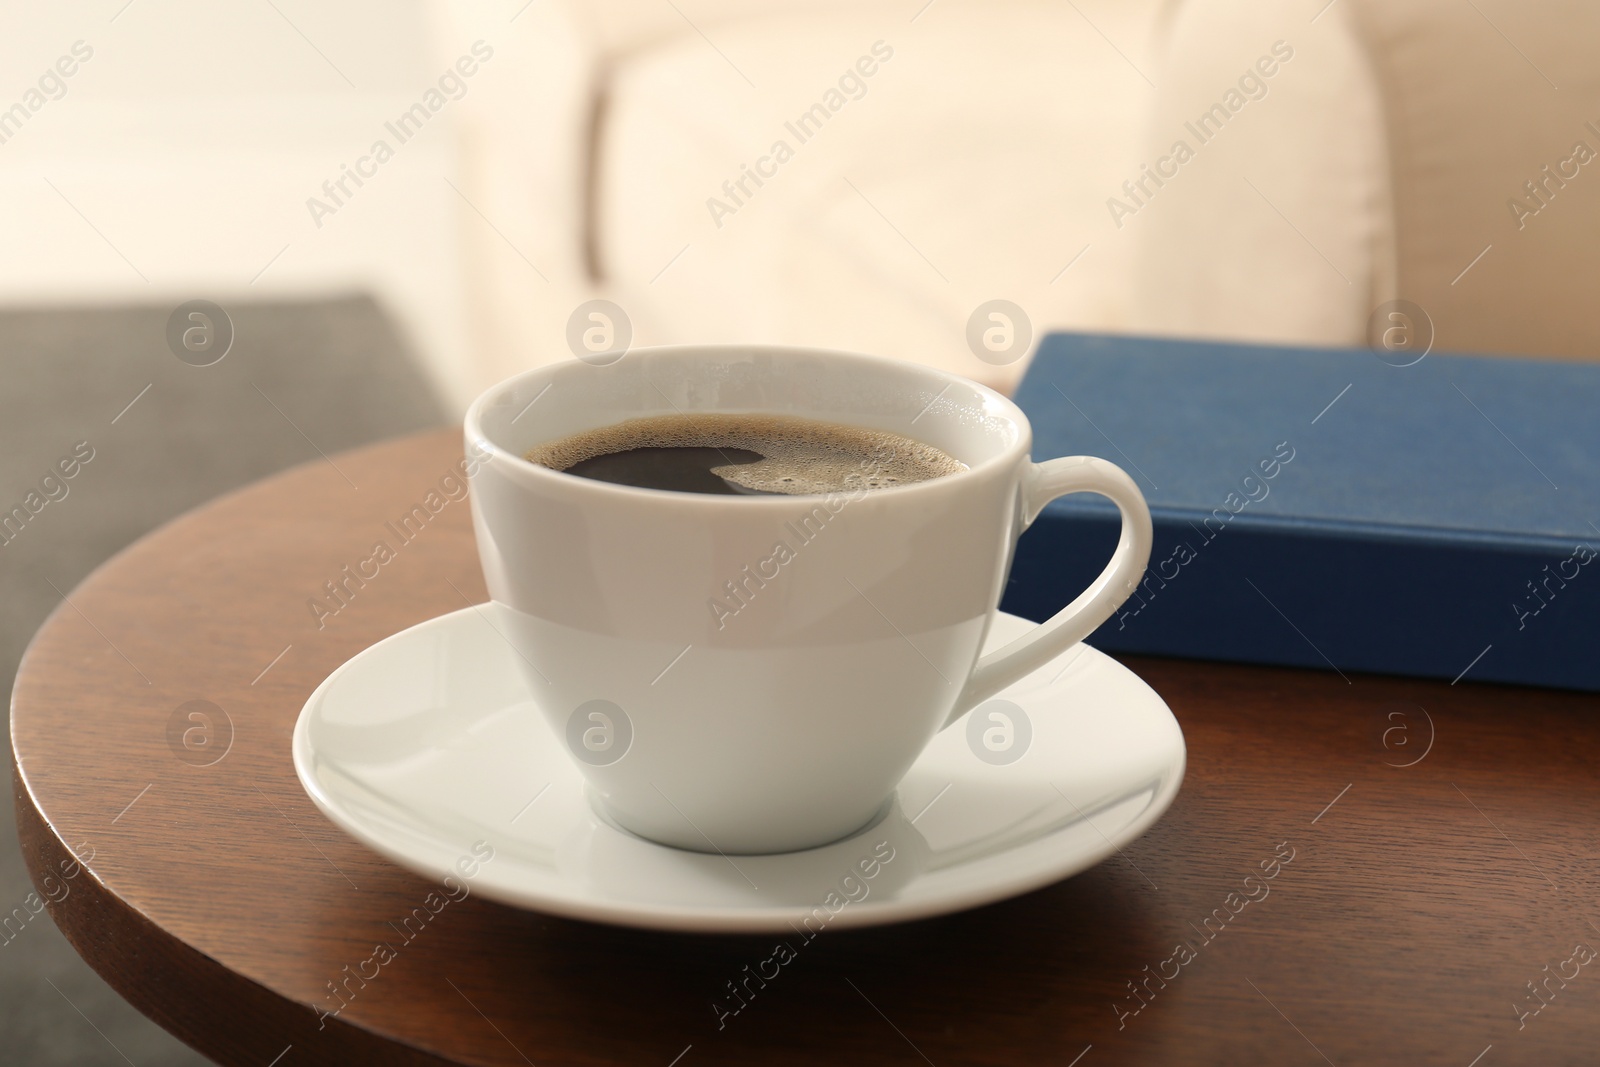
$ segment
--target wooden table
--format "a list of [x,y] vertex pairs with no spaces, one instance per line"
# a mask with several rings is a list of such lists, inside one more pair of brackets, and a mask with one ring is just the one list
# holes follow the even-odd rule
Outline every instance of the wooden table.
[[[77,950],[124,996],[174,1033],[225,1064],[800,1064],[1442,1064],[1593,1064],[1600,1060],[1600,963],[1573,963],[1575,945],[1600,947],[1600,702],[1593,696],[1533,690],[1147,659],[1128,662],[1168,700],[1189,739],[1189,776],[1172,811],[1122,858],[1022,898],[938,920],[825,936],[721,1031],[710,1005],[725,981],[771,953],[773,938],[664,935],[559,920],[471,897],[443,914],[320,1030],[329,991],[429,889],[325,822],[299,787],[290,762],[290,730],[307,695],[336,666],[379,638],[446,611],[483,596],[466,503],[452,503],[321,628],[306,604],[441,479],[459,453],[458,433],[441,431],[319,461],[214,502],[139,542],[87,579],[45,624],[19,672],[11,717],[20,833],[36,885]],[[1279,848],[1294,857],[1252,904],[1229,895]]]

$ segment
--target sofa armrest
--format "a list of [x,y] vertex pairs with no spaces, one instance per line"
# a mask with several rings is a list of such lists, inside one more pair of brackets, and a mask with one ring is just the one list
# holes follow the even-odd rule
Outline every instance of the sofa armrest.
[[1106,204],[1120,232],[1136,241],[1133,326],[1136,331],[1310,344],[1361,344],[1372,309],[1393,297],[1393,223],[1380,90],[1343,5],[1332,5],[1313,24],[1298,6],[1261,5],[1251,0],[1188,0],[1172,24],[1140,169]]
[[453,180],[474,208],[532,265],[528,277],[537,284],[535,273],[574,284],[585,279],[584,238],[589,185],[590,141],[607,57],[601,36],[581,4],[563,0],[537,0],[508,18],[504,7],[475,0],[428,0],[438,63],[447,64],[481,38],[494,52],[494,62],[486,63],[470,92],[454,105],[462,150],[462,173]]

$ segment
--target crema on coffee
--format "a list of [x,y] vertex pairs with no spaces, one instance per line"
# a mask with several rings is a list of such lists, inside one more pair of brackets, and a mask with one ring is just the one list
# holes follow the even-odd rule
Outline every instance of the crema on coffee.
[[965,464],[933,446],[900,434],[792,416],[757,414],[694,413],[637,418],[564,437],[532,448],[525,457],[536,464],[585,478],[650,489],[717,494],[821,494],[883,489],[930,480],[967,469]]

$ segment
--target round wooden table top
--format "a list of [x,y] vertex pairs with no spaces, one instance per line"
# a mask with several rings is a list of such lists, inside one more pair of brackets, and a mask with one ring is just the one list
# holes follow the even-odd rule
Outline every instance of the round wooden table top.
[[[799,1064],[1118,1064],[1594,1063],[1600,1035],[1600,852],[1598,848],[1600,699],[1579,694],[1149,659],[1127,661],[1171,704],[1189,740],[1189,774],[1176,804],[1147,836],[1092,871],[1011,901],[916,924],[826,934],[721,1026],[712,1005],[744,968],[771,955],[775,938],[659,934],[560,920],[471,897],[450,906],[333,1017],[331,993],[431,888],[335,829],[302,793],[290,761],[291,730],[308,695],[335,667],[380,638],[484,596],[466,502],[451,502],[343,607],[320,621],[306,604],[444,478],[460,454],[459,433],[444,430],[318,461],[216,501],[144,538],[87,579],[44,625],[19,671],[12,709],[18,821],[35,884],[76,949],[130,1002],[222,1064]],[[1270,881],[1245,877],[1287,856]]]

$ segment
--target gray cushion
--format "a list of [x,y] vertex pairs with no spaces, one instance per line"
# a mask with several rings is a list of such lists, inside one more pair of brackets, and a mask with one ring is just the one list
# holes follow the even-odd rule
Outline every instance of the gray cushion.
[[[311,303],[228,305],[235,332],[232,347],[219,363],[201,368],[179,360],[168,347],[165,328],[173,306],[0,311],[0,513],[19,505],[76,443],[88,441],[94,457],[48,502],[0,547],[0,677],[12,679],[25,644],[59,600],[50,583],[68,591],[98,564],[152,528],[219,494],[285,468],[368,442],[442,424],[446,413],[385,314],[368,298],[354,297]],[[43,914],[8,942],[0,932],[0,1022],[5,1062],[31,1065],[194,1064],[207,1062],[130,1007],[86,966]],[[0,913],[7,916],[33,890],[17,849],[8,788],[0,825]]]

